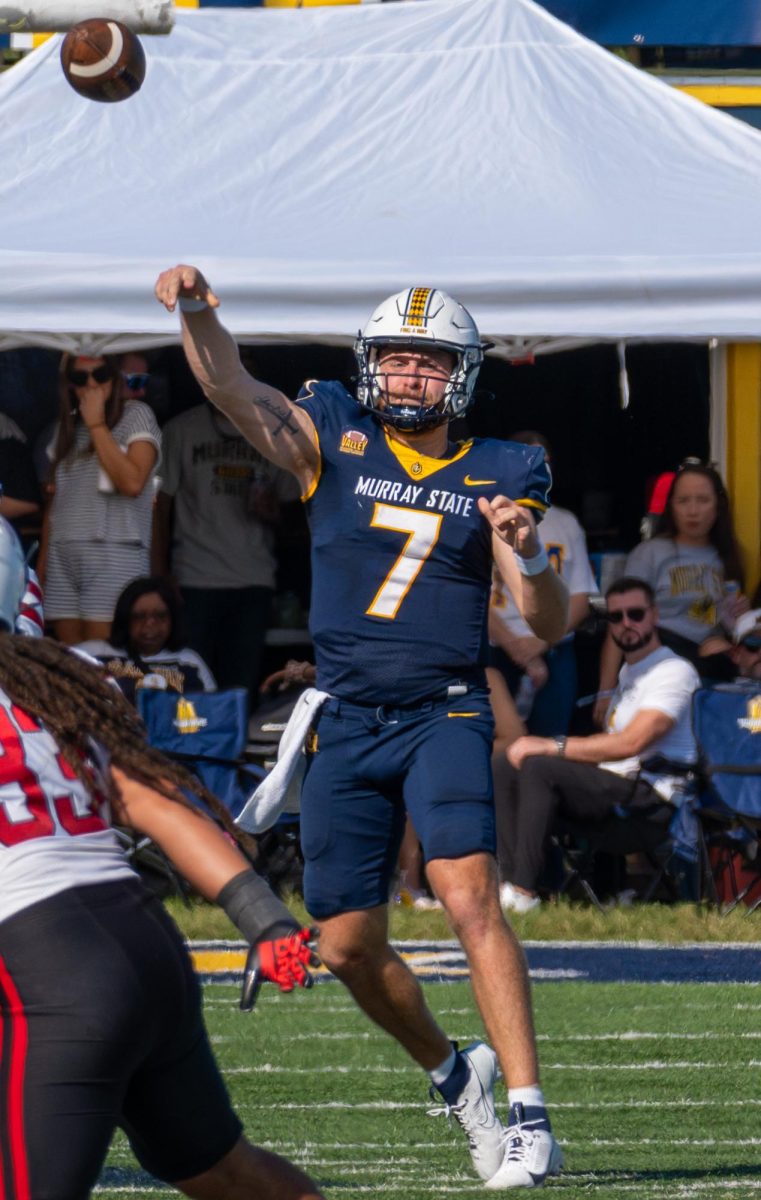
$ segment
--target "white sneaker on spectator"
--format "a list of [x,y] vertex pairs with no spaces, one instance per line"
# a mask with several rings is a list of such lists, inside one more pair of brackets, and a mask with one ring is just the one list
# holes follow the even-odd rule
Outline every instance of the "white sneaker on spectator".
[[549,1127],[549,1122],[545,1108],[525,1110],[523,1104],[515,1103],[510,1108],[510,1123],[504,1135],[504,1156],[501,1167],[486,1183],[486,1187],[495,1190],[506,1190],[519,1187],[529,1188],[542,1186],[547,1177],[559,1174],[563,1164],[563,1154]]
[[520,914],[527,913],[540,906],[541,902],[539,896],[532,896],[517,889],[509,882],[503,882],[500,886],[500,901],[502,908]]
[[489,1180],[499,1169],[504,1157],[506,1132],[496,1114],[493,1089],[500,1072],[495,1052],[485,1043],[478,1041],[458,1053],[456,1064],[452,1074],[442,1087],[431,1088],[430,1094],[433,1099],[437,1091],[445,1101],[444,1105],[429,1110],[429,1115],[454,1117],[466,1134],[474,1167],[482,1180]]

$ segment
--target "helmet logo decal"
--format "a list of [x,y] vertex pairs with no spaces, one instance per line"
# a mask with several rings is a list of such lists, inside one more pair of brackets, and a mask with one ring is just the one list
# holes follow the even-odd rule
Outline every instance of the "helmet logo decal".
[[368,443],[368,437],[363,433],[359,431],[350,429],[342,432],[339,448],[339,452],[346,453],[358,456],[364,456]]
[[432,294],[432,288],[417,287],[410,290],[406,308],[403,314],[403,323],[408,326],[417,327],[425,326],[427,324]]

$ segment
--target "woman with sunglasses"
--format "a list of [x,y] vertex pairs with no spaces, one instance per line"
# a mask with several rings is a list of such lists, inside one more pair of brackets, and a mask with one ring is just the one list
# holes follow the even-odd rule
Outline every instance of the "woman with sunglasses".
[[[715,468],[696,459],[686,459],[673,479],[654,538],[639,544],[627,557],[624,574],[644,579],[653,589],[659,614],[659,635],[662,643],[693,663],[703,677],[719,680],[732,679],[736,670],[727,656],[710,652],[723,621],[730,625],[749,605],[741,592],[743,572],[724,483]],[[595,716],[603,715],[608,703],[605,694],[615,686],[622,655],[609,634],[604,645],[601,659],[600,696],[595,709]]]
[[152,479],[160,457],[160,432],[153,412],[143,401],[130,398],[132,391],[124,386],[118,360],[112,356],[64,355],[61,362],[59,419],[50,448],[52,498],[45,515],[39,565],[45,588],[45,608],[56,637],[69,645],[92,639],[108,640],[115,604],[120,592],[131,579],[148,574],[153,500]]

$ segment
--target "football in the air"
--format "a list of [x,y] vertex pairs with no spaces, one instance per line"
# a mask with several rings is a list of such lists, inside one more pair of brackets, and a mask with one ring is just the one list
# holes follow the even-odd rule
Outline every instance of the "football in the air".
[[61,62],[64,75],[72,87],[85,98],[101,102],[114,102],[126,99],[138,91],[144,79],[146,66],[144,51],[138,37],[119,21],[103,18],[93,18],[80,21],[67,32],[61,47]]

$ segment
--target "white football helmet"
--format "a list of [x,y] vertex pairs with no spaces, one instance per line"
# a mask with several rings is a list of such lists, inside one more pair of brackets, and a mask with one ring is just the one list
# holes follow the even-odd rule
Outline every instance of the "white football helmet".
[[[359,370],[357,389],[357,402],[373,410],[380,421],[403,431],[415,431],[434,427],[464,413],[472,402],[476,376],[483,360],[485,346],[481,342],[475,322],[464,306],[442,291],[425,287],[411,287],[384,300],[374,312],[357,338],[354,348]],[[429,348],[444,349],[455,355],[455,361],[441,402],[434,406],[390,402],[386,394],[384,382],[378,370],[378,350],[389,345],[418,349]]]
[[14,633],[16,619],[19,613],[27,582],[27,571],[25,557],[19,539],[8,521],[0,516],[0,628]]

